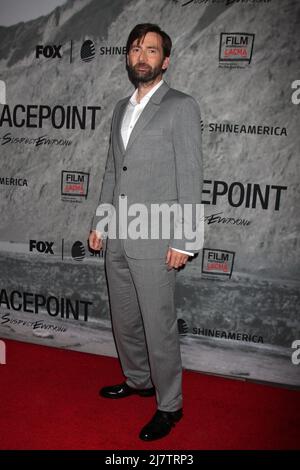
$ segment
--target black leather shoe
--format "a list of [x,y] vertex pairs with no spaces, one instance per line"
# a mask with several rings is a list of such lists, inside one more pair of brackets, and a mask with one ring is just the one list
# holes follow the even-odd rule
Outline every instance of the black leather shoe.
[[182,408],[174,412],[166,412],[159,410],[157,410],[150,422],[142,429],[139,436],[142,440],[146,441],[150,441],[162,438],[169,434],[171,430],[175,425],[182,417],[183,413]]
[[105,387],[100,390],[99,393],[102,397],[107,398],[115,399],[124,398],[133,395],[138,395],[144,397],[150,397],[155,395],[155,389],[154,387],[147,389],[137,389],[130,387],[125,381],[124,383],[112,386]]

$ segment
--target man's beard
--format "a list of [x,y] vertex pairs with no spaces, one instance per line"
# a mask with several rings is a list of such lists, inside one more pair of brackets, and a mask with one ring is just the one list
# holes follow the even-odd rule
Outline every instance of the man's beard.
[[[127,69],[129,77],[132,83],[136,86],[140,83],[147,83],[152,81],[156,79],[162,72],[162,63],[158,65],[159,66],[153,68],[147,64],[143,63],[138,63],[134,66],[130,65],[127,65]],[[139,67],[143,67],[143,69],[139,70]]]

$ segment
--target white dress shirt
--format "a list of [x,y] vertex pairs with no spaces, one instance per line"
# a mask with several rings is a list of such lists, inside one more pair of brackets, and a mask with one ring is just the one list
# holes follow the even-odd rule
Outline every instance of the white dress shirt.
[[[152,96],[164,82],[162,80],[157,84],[141,99],[140,103],[137,102],[137,97],[138,90],[137,88],[129,100],[123,119],[121,127],[121,134],[123,142],[125,149],[126,149],[131,133],[136,123],[142,112]],[[174,250],[186,254],[190,256],[194,256],[194,254],[183,250],[172,248]]]

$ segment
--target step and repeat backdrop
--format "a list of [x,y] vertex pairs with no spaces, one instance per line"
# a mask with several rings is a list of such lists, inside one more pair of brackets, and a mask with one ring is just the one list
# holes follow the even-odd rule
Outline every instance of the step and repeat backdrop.
[[[173,39],[173,49],[170,67],[164,77],[169,85],[194,96],[201,108],[204,164],[203,202],[205,211],[205,241],[203,249],[177,276],[177,311],[184,366],[189,369],[295,386],[300,386],[299,245],[297,238],[299,230],[300,69],[300,2],[296,0],[69,0],[38,18],[30,0],[21,3],[32,19],[21,22],[16,8],[16,22],[0,27],[0,337],[106,355],[116,355],[112,335],[103,256],[90,252],[87,242],[92,217],[96,209],[106,162],[111,117],[116,101],[134,92],[125,68],[126,38],[136,23],[150,22],[159,24]],[[1,1],[2,12],[11,7],[9,1]]]

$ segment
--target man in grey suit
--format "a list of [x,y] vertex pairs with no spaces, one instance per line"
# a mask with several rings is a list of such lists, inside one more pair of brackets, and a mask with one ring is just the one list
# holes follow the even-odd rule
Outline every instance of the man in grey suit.
[[[169,209],[175,202],[182,210],[185,205],[196,206],[201,204],[202,180],[203,176],[202,167],[200,112],[198,104],[192,97],[169,87],[162,78],[169,65],[172,43],[170,37],[156,25],[147,23],[138,25],[131,31],[127,43],[127,68],[130,79],[136,88],[133,95],[119,101],[115,107],[112,120],[109,153],[98,207],[111,204],[117,217],[116,235],[108,230],[108,238],[104,240],[104,230],[99,228],[102,212],[94,217],[89,242],[92,250],[102,250],[105,244],[106,266],[113,330],[118,354],[126,381],[120,384],[104,387],[100,392],[101,397],[117,399],[133,395],[145,397],[156,395],[157,410],[153,417],[141,430],[140,439],[148,441],[161,438],[167,435],[182,416],[182,368],[174,298],[176,270],[185,265],[189,257],[193,256],[200,248],[193,249],[188,243],[186,232],[182,229],[186,220],[184,211],[171,214],[169,235],[164,237],[160,230],[157,236],[152,235],[157,226],[150,217],[150,229],[148,224],[153,205],[163,204]],[[125,199],[127,208],[141,203],[147,212],[140,211],[140,225],[148,227],[147,236],[130,236],[122,232],[121,223]],[[194,212],[190,221],[195,229],[195,217]],[[132,214],[129,209],[126,216],[128,220]]]

